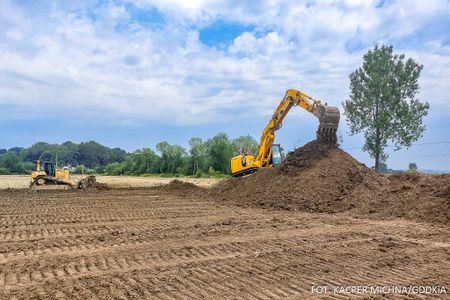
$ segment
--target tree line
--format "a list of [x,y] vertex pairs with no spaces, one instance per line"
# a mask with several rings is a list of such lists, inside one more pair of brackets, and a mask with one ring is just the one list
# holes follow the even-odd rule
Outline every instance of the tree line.
[[34,168],[36,160],[57,162],[60,167],[66,166],[75,168],[75,172],[80,172],[82,168],[87,172],[114,175],[136,175],[151,174],[190,175],[201,176],[206,175],[213,176],[225,174],[230,174],[230,159],[244,147],[256,154],[258,147],[258,142],[250,136],[243,136],[233,139],[224,133],[220,133],[211,138],[204,140],[198,137],[193,137],[188,141],[189,147],[188,149],[176,144],[171,144],[166,141],[162,141],[155,146],[155,150],[148,148],[140,149],[130,153],[120,148],[110,148],[94,141],[75,143],[69,141],[62,144],[51,144],[44,142],[38,142],[28,148],[16,147],[9,149],[0,149],[0,174],[23,174],[31,172]]

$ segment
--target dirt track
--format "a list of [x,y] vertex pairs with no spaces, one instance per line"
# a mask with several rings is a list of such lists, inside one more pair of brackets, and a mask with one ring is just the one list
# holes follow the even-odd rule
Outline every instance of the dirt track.
[[[387,285],[392,286],[429,285],[446,287],[448,296],[450,292],[450,232],[447,225],[415,222],[401,219],[387,221],[356,219],[346,214],[326,214],[271,210],[220,204],[178,191],[136,189],[74,192],[62,191],[46,191],[32,192],[16,190],[0,191],[0,298],[116,299],[206,299],[219,298],[254,299],[323,297],[347,299],[349,294],[312,294],[311,287],[315,285]],[[387,294],[388,298],[430,297],[428,295],[411,295]],[[363,298],[384,296],[383,295],[354,295]]]

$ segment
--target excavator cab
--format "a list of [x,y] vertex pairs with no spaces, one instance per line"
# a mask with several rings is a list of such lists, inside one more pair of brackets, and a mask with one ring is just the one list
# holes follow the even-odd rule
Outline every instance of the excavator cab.
[[[255,156],[250,154],[246,155],[238,154],[231,159],[231,166],[232,176],[238,177],[253,173],[258,170],[261,166],[261,162],[257,161]],[[282,147],[278,144],[272,144],[272,148],[270,160],[268,162],[268,166],[277,166],[281,165],[282,161],[283,161],[285,156]]]
[[284,156],[283,149],[280,145],[281,144],[273,144],[272,147],[272,156],[270,161],[270,165],[276,166],[281,165],[282,161],[284,160]]

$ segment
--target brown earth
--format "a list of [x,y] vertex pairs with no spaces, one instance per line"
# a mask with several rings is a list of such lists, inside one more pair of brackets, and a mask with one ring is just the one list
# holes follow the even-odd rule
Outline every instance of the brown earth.
[[[261,170],[249,177],[226,180],[209,191],[188,183],[175,180],[163,187],[132,189],[104,189],[100,186],[92,189],[70,191],[52,190],[33,191],[11,189],[0,191],[0,299],[303,299],[308,298],[345,299],[352,298],[375,299],[445,298],[450,292],[450,232],[449,227],[450,175],[431,176],[409,173],[385,177],[369,169],[335,146],[312,142],[290,154],[280,168]],[[333,286],[357,286],[390,287],[433,286],[442,294],[410,294],[406,292],[348,293],[345,289],[335,294]],[[326,295],[313,292],[313,286],[328,286]]]
[[[427,298],[431,295],[381,294],[335,294],[330,287],[338,285],[379,285],[400,286],[421,285],[444,286],[450,293],[450,232],[447,225],[435,223],[420,223],[404,219],[380,220],[355,218],[345,213],[328,214],[240,207],[206,199],[191,187],[184,192],[159,189],[124,189],[72,191],[49,190],[45,191],[7,190],[0,191],[0,299],[299,299],[311,298],[344,299],[351,297],[392,299]],[[312,287],[318,285],[329,286],[327,295],[312,293]],[[350,193],[352,181],[348,180]]]
[[184,193],[187,191],[196,191],[201,189],[196,185],[192,183],[179,180],[176,179],[169,182],[169,183],[160,187],[162,190],[169,191],[180,191]]
[[297,211],[335,213],[340,212],[346,212],[355,217],[383,219],[391,219],[400,217],[421,221],[450,224],[450,174],[440,175],[427,175],[416,173],[407,173],[386,177],[368,168],[340,149],[335,145],[329,145],[317,141],[313,141],[289,154],[280,168],[262,169],[250,176],[242,178],[234,178],[222,182],[207,194],[219,200],[237,204],[241,206],[254,206]]
[[78,183],[78,188],[81,189],[89,189],[106,190],[111,188],[110,186],[105,183],[101,183],[96,180],[96,176],[92,175],[91,175],[81,179]]

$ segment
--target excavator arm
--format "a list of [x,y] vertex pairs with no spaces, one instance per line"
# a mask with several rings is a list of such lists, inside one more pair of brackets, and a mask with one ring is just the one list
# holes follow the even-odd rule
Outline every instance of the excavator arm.
[[339,121],[340,115],[338,108],[324,105],[323,106],[320,100],[316,100],[307,94],[300,91],[291,89],[287,91],[284,97],[280,102],[268,124],[263,131],[260,142],[260,145],[256,160],[261,162],[261,166],[266,166],[269,164],[272,153],[272,146],[275,136],[274,137],[275,131],[279,129],[282,125],[283,120],[293,106],[299,106],[313,114],[319,119],[320,124],[317,133],[317,138],[323,142],[332,143],[336,143],[337,140],[336,133]]
[[268,124],[264,129],[261,137],[259,149],[256,157],[251,155],[243,154],[233,157],[231,164],[232,176],[238,176],[248,174],[260,167],[267,167],[271,166],[271,161],[273,149],[273,144],[275,137],[275,131],[279,129],[282,125],[283,120],[293,106],[299,106],[311,113],[319,119],[320,124],[317,133],[317,139],[327,143],[337,143],[337,138],[336,133],[338,126],[340,115],[338,108],[325,105],[322,105],[321,101],[314,99],[307,94],[300,91],[291,89],[287,91],[284,97],[280,102]]

